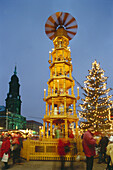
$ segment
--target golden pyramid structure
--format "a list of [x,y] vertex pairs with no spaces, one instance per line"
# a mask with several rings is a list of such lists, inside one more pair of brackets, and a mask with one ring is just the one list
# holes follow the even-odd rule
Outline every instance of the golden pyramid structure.
[[[43,120],[43,138],[41,139],[47,139],[66,138],[66,140],[69,136],[69,129],[71,128],[73,132],[74,136],[76,136],[77,138],[78,132],[78,120],[79,120],[76,113],[76,103],[79,98],[79,88],[78,91],[78,96],[76,97],[74,93],[74,89],[75,83],[72,76],[72,70],[73,72],[70,47],[68,47],[69,43],[69,42],[73,37],[76,34],[78,26],[74,17],[73,17],[68,13],[60,12],[56,12],[56,13],[49,17],[45,25],[45,31],[50,40],[52,40],[54,45],[54,49],[51,49],[53,50],[49,52],[49,59],[48,61],[50,65],[49,67],[50,73],[50,77],[47,83],[48,87],[48,91],[47,92],[45,88],[44,90],[44,100],[46,104],[46,108],[45,113]],[[55,129],[59,130],[60,134],[56,136]]]

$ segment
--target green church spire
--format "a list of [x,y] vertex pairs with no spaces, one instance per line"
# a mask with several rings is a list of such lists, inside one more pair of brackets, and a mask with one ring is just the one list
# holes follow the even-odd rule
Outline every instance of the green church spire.
[[15,65],[14,75],[17,75],[16,67]]

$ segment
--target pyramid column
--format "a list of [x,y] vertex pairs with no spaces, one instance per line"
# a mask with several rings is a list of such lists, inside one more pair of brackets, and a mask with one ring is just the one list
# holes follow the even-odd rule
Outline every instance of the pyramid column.
[[49,123],[47,121],[47,137],[48,139],[48,135],[49,127]]
[[77,116],[76,113],[76,101],[74,99],[73,106],[73,113],[75,117]]
[[64,115],[66,115],[66,97],[64,97]]
[[54,115],[54,98],[52,98],[52,115]]
[[68,136],[68,128],[67,119],[65,119],[65,137],[67,140]]
[[50,137],[52,140],[52,124],[53,122],[51,118],[50,123]]
[[45,138],[45,120],[43,123],[43,138]]

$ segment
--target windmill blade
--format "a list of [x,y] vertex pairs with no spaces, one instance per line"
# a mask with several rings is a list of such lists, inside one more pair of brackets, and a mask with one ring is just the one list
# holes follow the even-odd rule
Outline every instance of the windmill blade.
[[78,25],[73,25],[75,26],[66,27],[66,29],[69,29],[78,28]]
[[66,22],[68,15],[69,17],[69,13],[66,13],[64,14],[63,25],[65,25],[65,20]]
[[67,33],[74,35],[77,33],[75,32],[67,31]]
[[48,28],[52,28],[55,29],[54,26],[47,24],[45,24],[46,29],[48,26]]
[[54,39],[54,34],[48,38],[50,38],[50,40],[52,40]]
[[65,25],[64,26],[66,27],[70,24],[75,21],[75,20],[74,16],[70,21],[67,21],[69,22]]
[[61,17],[58,17],[58,21],[59,25],[62,25],[62,22]]
[[67,37],[70,41],[72,38],[68,35],[67,36]]
[[58,26],[58,25],[54,19],[53,19],[51,15],[48,19],[50,22],[54,24],[54,26]]
[[52,31],[46,31],[46,34],[49,34],[56,31],[54,30],[50,30]]
[[58,21],[58,25],[62,25],[62,21],[61,16],[62,16],[62,12],[56,12],[56,16]]

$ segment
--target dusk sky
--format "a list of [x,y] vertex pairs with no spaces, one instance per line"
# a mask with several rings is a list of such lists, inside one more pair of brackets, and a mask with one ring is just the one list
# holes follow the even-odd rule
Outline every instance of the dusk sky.
[[[43,122],[42,119],[45,113],[45,103],[43,100],[44,92],[44,88],[48,89],[47,88],[47,82],[50,76],[48,58],[49,60],[49,51],[54,47],[53,42],[49,39],[45,33],[45,24],[49,16],[57,12],[65,12],[69,13],[76,19],[78,26],[77,34],[73,38],[70,42],[71,53],[73,68],[72,74],[81,85],[84,86],[84,79],[85,81],[88,74],[88,70],[91,69],[92,62],[96,59],[100,66],[105,72],[105,76],[109,77],[107,83],[107,88],[113,88],[113,0],[40,0],[0,0],[0,106],[5,105],[5,100],[9,91],[9,83],[13,74],[15,66],[17,66],[17,75],[19,79],[20,87],[20,94],[22,102],[21,115],[26,117],[28,119]],[[75,95],[77,95],[77,85],[75,85]],[[80,97],[82,97],[82,91],[80,88]],[[78,105],[81,100],[76,104]]]

